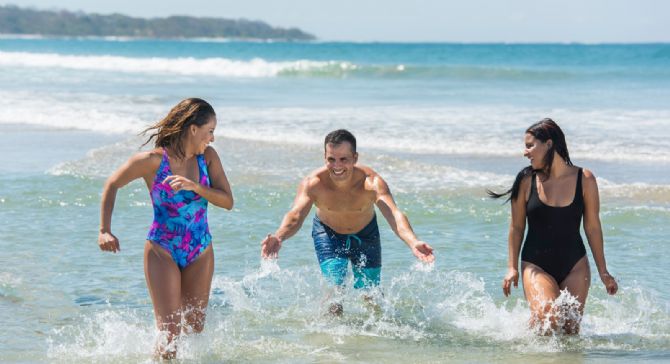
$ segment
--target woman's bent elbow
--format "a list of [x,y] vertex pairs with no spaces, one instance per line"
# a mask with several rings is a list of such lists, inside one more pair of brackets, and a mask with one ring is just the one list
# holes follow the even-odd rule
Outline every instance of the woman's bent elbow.
[[107,194],[108,193],[117,191],[120,187],[117,185],[116,181],[110,178],[109,179],[108,178],[103,186],[103,195]]
[[224,199],[220,205],[219,203],[219,206],[229,211],[233,209],[234,205],[234,200],[232,196],[228,199]]

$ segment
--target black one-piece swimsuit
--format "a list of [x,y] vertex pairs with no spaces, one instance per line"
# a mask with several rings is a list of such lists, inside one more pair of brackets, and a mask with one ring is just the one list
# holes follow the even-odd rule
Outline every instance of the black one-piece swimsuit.
[[521,260],[537,265],[554,278],[559,285],[568,275],[577,262],[587,254],[579,231],[584,210],[584,204],[582,192],[582,168],[578,172],[575,195],[571,204],[564,207],[554,207],[546,205],[540,200],[536,185],[536,174],[532,175],[531,189],[529,198],[526,207],[526,213],[528,224],[528,229],[521,256]]

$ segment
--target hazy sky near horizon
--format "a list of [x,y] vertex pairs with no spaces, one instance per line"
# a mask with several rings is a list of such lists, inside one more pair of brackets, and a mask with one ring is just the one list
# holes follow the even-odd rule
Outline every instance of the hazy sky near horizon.
[[112,1],[68,0],[0,0],[0,4],[51,10],[58,9],[106,14],[117,13],[140,17],[163,17],[171,15],[183,15],[262,20],[274,26],[297,27],[316,36],[321,40],[350,41],[509,42],[581,42],[585,43],[616,42],[670,42],[670,1],[658,0],[566,0],[559,1],[541,0],[479,0],[459,1],[437,0],[351,0],[328,1],[308,0],[119,0]]

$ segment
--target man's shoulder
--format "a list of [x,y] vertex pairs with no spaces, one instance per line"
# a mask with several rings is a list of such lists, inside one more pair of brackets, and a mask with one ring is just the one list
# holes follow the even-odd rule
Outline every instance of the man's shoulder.
[[383,180],[380,175],[380,174],[370,167],[363,165],[356,165],[357,171],[358,172],[366,190],[375,190],[378,185],[383,182]]
[[364,165],[357,164],[354,168],[355,168],[357,172],[366,178],[374,178],[379,176],[379,175],[375,170],[368,166]]
[[311,189],[316,187],[320,185],[324,177],[324,173],[327,173],[327,169],[325,167],[321,167],[314,170],[304,177],[301,183],[307,188]]

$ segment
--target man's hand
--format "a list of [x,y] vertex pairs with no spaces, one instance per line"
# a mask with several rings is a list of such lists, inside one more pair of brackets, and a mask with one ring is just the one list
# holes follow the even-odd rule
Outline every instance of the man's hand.
[[433,248],[428,244],[422,241],[419,241],[412,246],[412,252],[417,258],[426,263],[430,263],[434,262]]
[[278,253],[281,247],[282,243],[281,239],[271,234],[268,234],[261,244],[261,254],[263,259],[278,259]]

